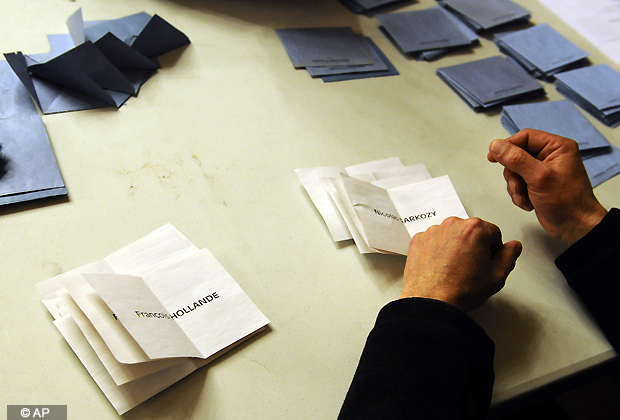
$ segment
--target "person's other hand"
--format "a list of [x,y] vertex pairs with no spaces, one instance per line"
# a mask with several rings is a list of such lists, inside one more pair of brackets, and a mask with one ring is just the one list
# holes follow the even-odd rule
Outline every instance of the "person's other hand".
[[445,301],[467,312],[480,306],[504,286],[507,276],[511,272],[522,249],[521,243],[517,241],[502,243],[501,232],[497,226],[477,218],[463,219],[452,217],[447,219],[440,225],[430,227],[426,232],[415,234],[410,243],[404,275],[403,291],[400,298],[419,297]]
[[535,210],[536,215],[543,228],[554,237],[562,240],[570,245],[581,238],[602,220],[607,212],[594,195],[592,187],[580,156],[577,143],[573,140],[533,129],[525,129],[504,140],[495,140],[490,144],[487,158],[491,162],[497,162],[504,166],[504,177],[507,183],[507,190],[514,204],[527,211]]

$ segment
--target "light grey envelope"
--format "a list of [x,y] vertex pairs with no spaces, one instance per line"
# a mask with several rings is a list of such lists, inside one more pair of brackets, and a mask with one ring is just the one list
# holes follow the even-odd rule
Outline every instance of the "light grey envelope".
[[61,176],[41,118],[32,101],[27,90],[5,61],[0,61],[0,87],[3,92],[3,100],[0,111],[0,204],[4,204],[66,193],[64,183]]
[[588,57],[589,53],[580,48],[571,42],[546,23],[544,23],[526,29],[504,35],[498,37],[498,41],[515,53],[524,58],[545,74],[551,74],[556,70],[568,65],[582,60]]
[[593,187],[597,186],[620,173],[620,149],[613,145],[609,148],[596,150],[591,153],[583,155],[583,162]]
[[606,138],[592,125],[570,101],[566,100],[523,104],[504,106],[501,117],[507,116],[518,130],[514,132],[527,128],[535,129],[574,139],[579,145],[580,150],[585,150],[610,146]]
[[607,64],[598,64],[558,74],[556,79],[573,90],[587,101],[600,110],[604,110],[610,108],[620,107],[620,73],[614,70]]

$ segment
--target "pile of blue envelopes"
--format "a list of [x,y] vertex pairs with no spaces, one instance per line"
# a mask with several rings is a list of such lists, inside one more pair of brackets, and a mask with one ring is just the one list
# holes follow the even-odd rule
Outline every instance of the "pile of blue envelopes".
[[0,61],[0,91],[2,91],[2,100],[0,104],[0,205],[8,204],[67,194],[67,190],[61,175],[41,117],[34,104],[27,90],[21,83],[6,61]]
[[620,126],[620,73],[614,70],[606,64],[600,64],[569,71],[556,75],[556,87],[559,92],[570,99],[605,124],[612,127]]
[[512,134],[526,128],[531,128],[552,133],[575,140],[578,144],[587,171],[592,184],[596,186],[620,173],[620,151],[609,143],[606,139],[569,100],[543,102],[505,106],[502,111],[501,120],[504,127]]
[[400,51],[418,60],[422,59],[429,61],[444,55],[458,48],[469,47],[478,43],[478,35],[453,15],[441,7],[435,6],[428,9],[395,13],[381,14],[376,16],[380,22],[382,31],[390,38]]
[[190,39],[156,14],[152,16],[144,12],[118,19],[104,21],[84,22],[80,9],[68,18],[69,34],[48,36],[51,50],[47,53],[25,55],[20,52],[4,54],[7,61],[44,114],[108,107],[118,108],[132,96],[137,96],[139,89],[159,67],[156,56],[188,44]]
[[502,52],[511,57],[527,70],[534,77],[548,81],[552,80],[555,74],[589,64],[588,53],[568,40],[546,23],[544,23],[526,29],[496,36],[494,41]]
[[397,75],[399,74],[397,70],[383,53],[370,38],[354,33],[350,27],[324,27],[322,28],[302,28],[278,29],[276,32],[296,69],[305,69],[314,78],[320,78],[325,82],[329,82]]
[[488,58],[437,69],[436,74],[457,93],[470,107],[477,111],[481,111],[496,105],[503,104],[513,101],[527,99],[545,95],[543,86],[512,60],[506,57],[495,56]]
[[608,141],[569,100],[562,100],[524,104],[504,106],[501,116],[502,124],[512,135],[525,128],[530,128],[547,132],[576,140],[581,151],[611,146]]
[[531,15],[529,11],[510,0],[438,0],[440,5],[446,8],[474,30],[478,32],[496,28],[503,25],[526,21],[530,19]]
[[338,0],[346,7],[353,12],[359,14],[367,13],[371,13],[378,9],[402,3],[409,2],[409,0]]
[[612,144],[610,147],[602,149],[595,149],[588,151],[582,153],[583,162],[593,187],[597,186],[620,173],[620,149]]

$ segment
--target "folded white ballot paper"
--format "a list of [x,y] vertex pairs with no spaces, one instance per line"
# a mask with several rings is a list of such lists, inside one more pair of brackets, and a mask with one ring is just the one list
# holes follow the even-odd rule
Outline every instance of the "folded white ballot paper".
[[168,224],[102,260],[49,279],[37,285],[45,305],[55,319],[54,323],[119,414],[124,413],[197,369],[244,340],[263,330],[269,322],[266,318],[208,250],[200,250],[172,226]]
[[337,168],[313,168],[297,169],[296,172],[314,203],[326,222],[335,242],[353,238],[361,253],[392,253],[406,255],[411,237],[452,216],[467,218],[468,216],[448,176],[432,178],[423,164],[404,166],[397,157],[385,160],[370,162],[341,170]]

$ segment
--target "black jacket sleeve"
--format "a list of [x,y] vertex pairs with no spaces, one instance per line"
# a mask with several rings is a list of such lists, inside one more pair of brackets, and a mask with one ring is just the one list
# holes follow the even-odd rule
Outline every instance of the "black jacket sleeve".
[[612,209],[598,225],[556,259],[555,264],[562,272],[572,289],[577,293],[616,351],[620,353],[620,308],[618,304],[620,297],[620,210]]
[[479,325],[458,308],[440,301],[420,298],[407,298],[388,303],[380,312],[375,325],[368,338],[357,369],[338,418],[359,420],[368,419],[485,419],[490,403],[494,379],[493,365],[494,343]]

